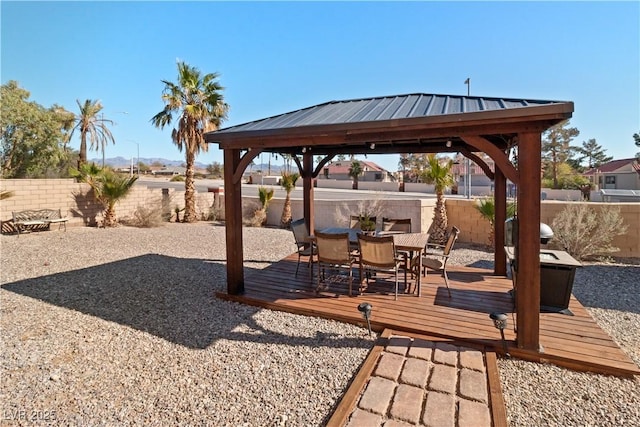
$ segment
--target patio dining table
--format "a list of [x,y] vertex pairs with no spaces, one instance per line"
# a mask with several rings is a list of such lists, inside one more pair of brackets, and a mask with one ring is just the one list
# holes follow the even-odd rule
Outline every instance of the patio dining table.
[[[417,296],[421,297],[421,286],[422,256],[429,238],[429,233],[409,233],[389,231],[375,231],[374,236],[393,236],[394,244],[397,250],[417,253],[417,257],[418,267],[416,277]],[[335,227],[330,227],[319,231],[326,233],[336,234],[343,233],[348,233],[349,237],[350,243],[356,246],[358,245],[358,234],[363,232],[360,230],[351,228]]]

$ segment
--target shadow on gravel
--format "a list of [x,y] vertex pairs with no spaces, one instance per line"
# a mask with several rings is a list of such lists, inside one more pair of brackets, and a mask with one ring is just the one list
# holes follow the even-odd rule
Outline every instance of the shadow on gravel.
[[[2,289],[113,322],[155,335],[168,341],[191,348],[203,349],[220,339],[279,344],[362,348],[370,345],[366,340],[337,338],[319,332],[315,337],[297,337],[268,330],[254,320],[253,316],[263,309],[222,301],[216,298],[214,280],[221,281],[226,275],[226,266],[209,260],[177,258],[153,254],[142,256],[88,268],[19,281],[2,285]],[[239,327],[250,332],[238,332]],[[247,275],[253,270],[245,267]]]
[[572,293],[585,307],[589,307],[616,310],[640,314],[640,265],[586,265],[577,269]]

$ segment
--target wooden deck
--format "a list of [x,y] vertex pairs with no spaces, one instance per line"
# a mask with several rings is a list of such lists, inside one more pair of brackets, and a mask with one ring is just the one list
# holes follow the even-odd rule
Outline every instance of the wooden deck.
[[582,305],[572,296],[569,307],[575,316],[552,313],[540,313],[540,342],[543,348],[541,353],[519,349],[515,344],[515,314],[512,300],[508,292],[512,287],[511,280],[503,276],[493,276],[492,271],[467,267],[450,266],[451,299],[447,292],[441,275],[431,273],[422,277],[422,297],[411,294],[399,295],[397,302],[393,297],[393,283],[390,277],[378,275],[376,284],[372,284],[362,295],[357,295],[357,269],[354,269],[354,296],[348,297],[346,277],[341,277],[330,283],[328,289],[316,292],[316,278],[310,279],[306,264],[301,263],[299,274],[295,277],[297,254],[292,255],[262,270],[252,272],[245,277],[245,291],[243,295],[216,294],[219,298],[286,312],[332,319],[367,326],[356,306],[365,301],[373,305],[371,320],[372,329],[380,332],[387,328],[417,334],[426,334],[484,346],[499,353],[503,352],[499,333],[489,318],[489,313],[496,311],[509,314],[509,327],[504,331],[511,356],[526,360],[552,363],[576,370],[596,372],[621,376],[640,375],[640,369],[597,324]]

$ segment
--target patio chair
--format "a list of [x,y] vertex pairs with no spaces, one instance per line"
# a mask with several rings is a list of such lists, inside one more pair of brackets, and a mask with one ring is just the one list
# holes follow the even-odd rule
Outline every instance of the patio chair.
[[349,296],[352,296],[352,284],[353,278],[352,269],[353,265],[356,261],[356,257],[352,253],[350,246],[349,233],[337,233],[339,234],[317,232],[315,235],[315,244],[317,251],[318,272],[317,281],[317,290],[320,290],[321,282],[326,280],[326,271],[327,267],[339,270],[343,267],[348,273]]
[[[447,263],[452,249],[459,235],[460,231],[455,225],[451,230],[445,245],[437,245],[429,242],[425,248],[425,254],[422,258],[422,274],[426,276],[427,269],[431,270],[442,273],[449,296],[451,297],[447,272]],[[418,263],[416,258],[412,261],[414,274],[421,274],[417,269]]]
[[[401,233],[411,233],[411,218],[404,218],[396,219],[383,217],[382,224],[382,232]],[[404,258],[404,263],[403,268],[405,272],[405,283],[406,279],[407,271],[411,271],[411,261],[414,256],[413,252],[407,251],[398,251]]]
[[[395,276],[395,300],[397,300],[398,292],[398,271],[404,262],[403,257],[397,255],[393,238],[393,236],[388,236],[378,237],[359,234],[358,239],[360,258],[360,280],[362,281],[364,270],[366,270],[366,279],[368,284],[370,271],[393,271]],[[405,288],[406,286],[406,275],[405,277]]]
[[305,256],[309,257],[308,264],[310,278],[312,277],[313,269],[313,258],[317,253],[315,246],[311,242],[304,218],[302,218],[291,222],[290,226],[293,233],[297,249],[298,259],[295,276],[297,277],[299,267],[301,259],[301,257]]

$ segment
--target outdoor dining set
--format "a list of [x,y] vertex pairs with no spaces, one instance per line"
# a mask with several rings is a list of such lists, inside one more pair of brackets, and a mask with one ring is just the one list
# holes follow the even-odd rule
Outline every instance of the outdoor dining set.
[[[369,231],[362,229],[360,216],[351,216],[350,227],[331,227],[320,230],[311,235],[308,231],[304,218],[292,221],[291,226],[297,247],[298,261],[296,272],[297,277],[302,258],[306,256],[310,280],[314,279],[314,264],[317,264],[315,280],[317,284],[316,291],[327,288],[332,281],[346,279],[348,284],[348,295],[353,296],[353,282],[357,282],[358,294],[362,294],[371,282],[378,280],[387,282],[388,274],[393,274],[394,297],[397,301],[399,290],[399,274],[403,274],[403,293],[421,296],[421,277],[428,269],[442,274],[450,297],[450,293],[446,266],[453,246],[459,235],[459,230],[453,226],[444,245],[429,242],[429,232],[411,232],[411,218],[383,218],[381,228]],[[410,293],[408,277],[415,280],[415,286]],[[373,217],[367,219],[375,224],[377,218]],[[355,281],[353,269],[359,272]]]

